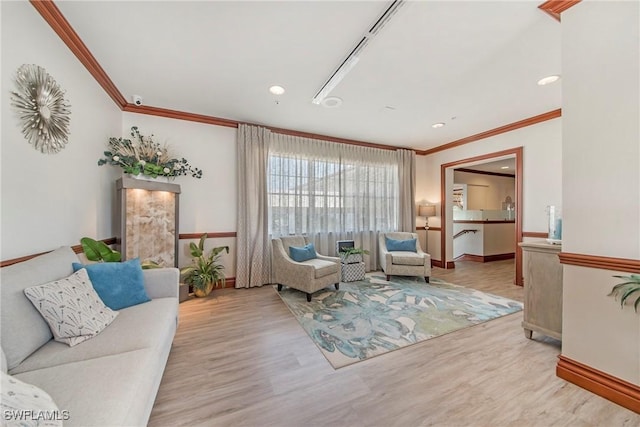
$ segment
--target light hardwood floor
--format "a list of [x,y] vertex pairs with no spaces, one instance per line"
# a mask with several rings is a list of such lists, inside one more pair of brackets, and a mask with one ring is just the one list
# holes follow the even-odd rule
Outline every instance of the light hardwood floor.
[[[534,333],[534,340],[527,340],[520,325],[521,312],[433,339],[336,370],[332,368],[270,286],[260,288],[216,290],[210,297],[186,301],[180,305],[180,324],[150,420],[150,426],[537,426],[640,426],[640,416],[555,376],[555,367],[560,348],[560,342]],[[513,261],[486,263],[459,262],[455,270],[433,269],[434,277],[522,301],[523,289],[513,285]]]

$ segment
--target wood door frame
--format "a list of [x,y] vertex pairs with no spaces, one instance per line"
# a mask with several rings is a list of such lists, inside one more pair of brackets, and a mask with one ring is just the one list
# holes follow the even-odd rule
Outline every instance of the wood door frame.
[[514,283],[519,286],[523,286],[522,265],[522,251],[518,243],[522,242],[523,224],[523,147],[516,148],[495,152],[442,164],[441,167],[441,251],[443,262],[443,268],[456,268],[452,260],[447,260],[447,253],[446,249],[447,245],[447,213],[446,170],[459,165],[513,155],[515,158],[516,169],[515,180],[515,222],[516,229],[515,234],[515,265],[516,263]]

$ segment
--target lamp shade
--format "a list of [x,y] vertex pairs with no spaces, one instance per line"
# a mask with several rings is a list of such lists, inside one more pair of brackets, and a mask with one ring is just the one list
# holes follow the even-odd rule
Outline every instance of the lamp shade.
[[418,211],[418,216],[423,217],[431,217],[436,216],[436,206],[434,205],[420,205]]

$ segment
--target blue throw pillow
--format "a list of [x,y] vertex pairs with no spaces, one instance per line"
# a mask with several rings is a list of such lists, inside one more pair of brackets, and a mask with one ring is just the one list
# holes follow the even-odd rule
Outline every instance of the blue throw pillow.
[[295,261],[299,262],[303,262],[312,259],[317,258],[317,256],[313,243],[309,243],[303,247],[296,247],[290,246],[289,251],[290,257]]
[[84,265],[79,263],[73,263],[74,272],[86,267],[86,269],[94,288],[106,306],[113,310],[117,310],[150,301],[148,296],[144,287],[144,279],[139,259],[137,258],[123,262],[108,262]]
[[402,251],[417,252],[416,245],[416,239],[398,240],[385,237],[386,241],[387,251]]

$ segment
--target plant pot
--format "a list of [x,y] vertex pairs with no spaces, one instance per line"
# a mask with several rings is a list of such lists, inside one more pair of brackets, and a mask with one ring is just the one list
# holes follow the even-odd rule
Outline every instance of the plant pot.
[[194,295],[197,297],[205,297],[209,295],[212,292],[213,288],[213,282],[207,282],[204,288],[194,287]]
[[170,178],[166,176],[162,176],[152,177],[148,175],[140,174],[136,175],[130,174],[124,174],[127,176],[134,179],[148,181],[157,182],[168,183]]

